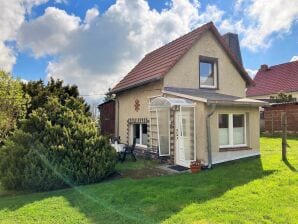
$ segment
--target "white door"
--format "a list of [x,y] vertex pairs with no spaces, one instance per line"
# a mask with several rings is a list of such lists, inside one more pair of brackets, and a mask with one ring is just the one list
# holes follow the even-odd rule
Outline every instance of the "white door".
[[175,160],[176,164],[187,167],[189,167],[190,163],[190,162],[194,160],[194,131],[193,116],[191,116],[191,113],[185,112],[181,113],[177,111],[175,120],[176,130],[176,156]]

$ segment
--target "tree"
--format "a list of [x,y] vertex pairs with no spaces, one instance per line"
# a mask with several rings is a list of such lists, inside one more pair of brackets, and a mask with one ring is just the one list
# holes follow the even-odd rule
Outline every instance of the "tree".
[[29,103],[29,96],[25,94],[22,89],[22,85],[20,81],[16,79],[13,79],[12,75],[3,71],[0,71],[0,102],[1,100],[0,109],[0,146],[4,139],[16,128],[17,120],[21,118],[25,115],[26,107]]
[[15,131],[13,135],[8,138],[0,151],[0,182],[7,188],[12,189],[33,190],[37,191],[44,190],[50,190],[81,184],[86,184],[98,182],[113,172],[116,160],[116,153],[107,140],[99,135],[89,112],[86,112],[87,108],[86,104],[82,98],[78,95],[77,87],[73,88],[62,85],[62,81],[57,81],[51,80],[46,86],[40,81],[24,85],[24,89],[30,85],[26,90],[32,97],[34,103],[31,106],[26,119],[19,120],[19,129]]
[[277,96],[270,96],[270,98],[271,102],[278,103],[293,102],[294,100],[294,99],[291,94],[288,95],[282,92],[279,92]]
[[31,103],[29,107],[27,108],[27,112],[26,116],[28,117],[29,114],[34,110],[40,107],[42,107],[48,102],[48,98],[52,96],[58,97],[59,98],[59,102],[63,105],[65,104],[66,99],[70,98],[68,97],[73,97],[79,100],[84,106],[84,110],[86,114],[89,114],[90,107],[79,94],[78,87],[75,85],[63,85],[63,81],[59,79],[55,80],[51,77],[49,81],[46,86],[42,80],[36,81],[31,81],[27,83],[23,83],[23,91],[31,97]]
[[115,94],[111,94],[110,92],[111,90],[109,87],[109,91],[105,94],[104,101],[105,102],[109,101],[110,100],[114,100],[115,98]]

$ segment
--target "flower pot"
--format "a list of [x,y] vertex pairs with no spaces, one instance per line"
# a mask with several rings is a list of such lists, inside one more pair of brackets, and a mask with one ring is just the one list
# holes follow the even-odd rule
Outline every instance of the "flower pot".
[[192,173],[196,173],[200,171],[201,169],[201,167],[199,166],[190,166],[191,172]]

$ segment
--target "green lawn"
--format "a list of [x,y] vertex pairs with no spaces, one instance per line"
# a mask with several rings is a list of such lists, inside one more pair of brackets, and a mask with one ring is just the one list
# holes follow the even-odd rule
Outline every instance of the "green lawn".
[[[221,165],[213,169],[196,174],[183,174],[149,178],[138,180],[126,178],[98,184],[51,192],[33,194],[0,196],[0,223],[131,223],[265,223],[298,223],[298,138],[289,140],[288,163],[281,162],[280,139],[261,137],[262,158],[253,158]],[[144,168],[149,165],[140,161],[135,164],[131,163],[118,165],[119,170]],[[2,189],[2,195],[6,194]]]

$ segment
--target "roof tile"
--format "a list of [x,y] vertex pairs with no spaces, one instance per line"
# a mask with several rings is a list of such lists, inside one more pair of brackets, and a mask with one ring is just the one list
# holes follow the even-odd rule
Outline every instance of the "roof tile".
[[277,93],[282,92],[291,92],[298,91],[298,61],[293,61],[295,62],[290,62],[269,67],[267,70],[259,70],[256,75],[254,79],[255,85],[254,87],[249,87],[246,94],[250,97],[253,96],[257,96],[268,95]]

